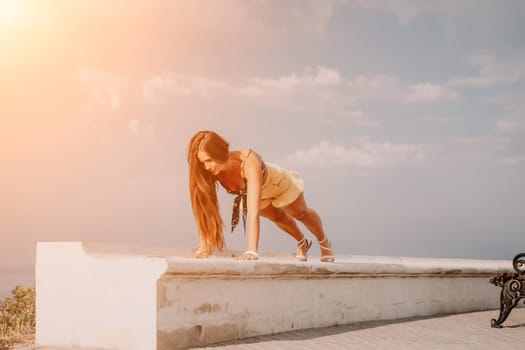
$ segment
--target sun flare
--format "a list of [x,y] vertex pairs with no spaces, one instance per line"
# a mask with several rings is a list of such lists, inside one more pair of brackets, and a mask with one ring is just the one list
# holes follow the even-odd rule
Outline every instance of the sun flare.
[[12,24],[16,24],[23,16],[24,12],[24,2],[19,0],[0,0],[0,26],[4,26]]

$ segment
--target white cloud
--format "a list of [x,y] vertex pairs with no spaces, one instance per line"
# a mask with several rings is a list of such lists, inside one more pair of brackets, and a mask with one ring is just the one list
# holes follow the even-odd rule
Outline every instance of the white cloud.
[[347,81],[347,86],[349,86],[349,92],[355,99],[366,100],[403,101],[410,104],[415,103],[434,103],[442,101],[452,101],[457,100],[459,96],[457,92],[445,86],[429,83],[407,84],[392,76],[378,75],[360,76],[352,80]]
[[489,160],[502,165],[511,166],[522,164],[525,159],[524,151],[525,149],[525,119],[514,116],[510,116],[497,119],[494,128],[489,132],[485,134],[477,136],[472,136],[454,137],[450,139],[450,143],[451,151],[448,157],[457,161],[463,163],[467,160],[473,160],[478,161],[482,159]]
[[458,77],[450,80],[450,84],[453,86],[464,87],[486,87],[502,82],[502,80],[489,77]]
[[524,163],[525,157],[523,153],[525,149],[525,91],[521,90],[513,90],[498,95],[489,97],[488,101],[495,104],[504,111],[501,117],[496,119],[494,131],[488,136],[491,143],[487,149],[486,153],[490,154],[491,150],[497,150],[498,152],[495,156],[501,164],[511,166]]
[[427,1],[423,0],[355,0],[356,3],[362,7],[374,10],[379,10],[391,12],[396,16],[401,23],[407,24],[419,16],[428,13],[444,13],[458,11],[462,6],[466,5],[453,0]]
[[364,112],[360,110],[357,110],[353,111],[349,111],[343,114],[343,117],[347,120],[348,120],[352,121],[355,125],[362,126],[371,127],[375,128],[376,127],[380,127],[380,124],[376,121],[366,116]]
[[501,163],[508,166],[513,166],[523,164],[525,164],[525,154],[520,154],[522,155],[516,155],[506,156],[502,158]]
[[150,104],[159,102],[170,98],[171,96],[210,98],[247,96],[259,94],[259,89],[255,86],[236,86],[232,85],[228,82],[210,79],[202,77],[181,75],[172,72],[168,72],[149,79],[142,83],[142,89],[144,100]]
[[288,75],[282,76],[276,79],[254,79],[254,85],[260,88],[267,89],[284,90],[284,91],[302,88],[310,88],[336,86],[339,85],[342,81],[340,74],[336,70],[320,66],[313,70],[307,67],[301,76],[294,73]]
[[453,101],[458,99],[458,93],[448,87],[430,83],[408,84],[402,82],[395,77],[383,75],[359,76],[353,79],[346,79],[335,69],[322,66],[318,66],[314,68],[307,67],[300,73],[293,72],[274,78],[254,78],[242,83],[232,83],[227,81],[180,75],[173,72],[168,72],[145,81],[142,86],[144,99],[148,103],[156,103],[163,100],[171,100],[172,97],[189,98],[222,99],[234,99],[233,103],[240,103],[247,100],[251,104],[257,104],[282,109],[315,111],[343,116],[347,116],[349,120],[354,120],[361,125],[375,126],[374,122],[368,121],[364,111],[353,106],[354,102],[363,101],[376,103],[380,101],[395,104],[420,104]]
[[522,131],[525,131],[525,120],[505,119],[499,119],[497,122],[496,127],[497,131],[507,133],[514,133]]
[[463,118],[459,117],[455,117],[439,115],[424,115],[420,117],[420,119],[426,122],[434,124],[452,124],[457,123],[463,120]]
[[294,152],[287,157],[287,161],[294,165],[321,167],[342,166],[348,166],[356,168],[367,169],[379,168],[396,165],[401,163],[420,162],[424,160],[423,145],[410,144],[380,143],[364,142],[348,148],[344,146],[334,144],[329,141],[322,141],[305,150],[298,150]]
[[517,116],[525,116],[525,91],[521,91],[512,91],[501,95],[490,97],[488,101],[499,105],[505,110]]
[[144,151],[145,147],[151,147],[157,145],[157,136],[156,131],[152,123],[144,120],[133,119],[128,121],[127,126],[129,132],[135,140],[141,142],[141,146]]
[[459,95],[453,90],[442,85],[427,83],[407,84],[392,76],[384,75],[358,76],[352,79],[345,78],[337,69],[320,65],[314,68],[308,67],[300,72],[293,72],[272,78],[257,77],[243,81],[233,81],[178,74],[174,72],[166,72],[142,82],[142,90],[144,101],[149,105],[166,104],[181,109],[191,106],[200,105],[228,106],[228,108],[246,108],[276,111],[275,117],[281,113],[314,116],[318,118],[317,124],[331,129],[340,122],[362,128],[381,128],[381,114],[374,118],[374,108],[379,105],[383,108],[396,108],[403,105],[448,103],[457,100]]
[[406,100],[409,103],[430,103],[435,102],[441,100],[455,100],[458,98],[458,94],[453,90],[449,88],[443,86],[432,84],[418,84],[407,87],[409,91]]
[[104,109],[117,110],[121,106],[122,92],[125,88],[126,83],[126,79],[102,71],[94,68],[82,67],[77,74],[77,78],[81,85],[87,89],[93,98],[96,106]]
[[352,80],[346,81],[346,84],[349,89],[349,93],[356,99],[366,99],[399,100],[402,96],[401,90],[402,84],[397,78],[383,75],[379,75],[365,76],[361,75]]
[[329,68],[319,66],[313,69],[307,67],[301,74],[291,73],[272,79],[253,78],[244,82],[232,82],[224,80],[217,80],[194,76],[183,75],[172,72],[167,72],[147,80],[142,85],[143,97],[146,103],[153,104],[165,102],[172,103],[181,103],[181,99],[197,99],[214,100],[218,103],[228,103],[232,105],[246,104],[273,108],[281,110],[312,111],[327,113],[333,116],[349,109],[341,106],[346,102],[341,85],[343,80],[339,72]]
[[271,33],[273,37],[283,37],[292,35],[299,36],[308,35],[319,38],[324,35],[327,23],[331,20],[336,6],[342,2],[339,0],[326,0],[322,1],[314,0],[300,0],[296,1],[277,2],[271,1],[233,1],[233,7],[242,9],[239,12],[244,19],[244,28],[249,30],[250,26],[257,25],[259,29]]
[[172,89],[175,85],[169,76],[160,75],[149,79],[142,84],[142,89],[144,98],[146,103],[151,104],[160,101],[160,97],[163,93],[163,91]]
[[511,91],[511,92],[490,98],[489,101],[498,104],[506,113],[501,117],[496,120],[495,128],[492,137],[500,152],[498,155],[502,164],[511,166],[524,163],[525,157],[523,153],[525,149],[525,91]]
[[[314,32],[313,33],[319,37],[324,35],[325,29],[327,24],[333,16],[334,10],[334,6],[339,1],[327,1],[309,0],[307,4],[308,4],[308,15],[303,17],[301,24],[306,28],[313,28]],[[301,0],[297,3],[301,4]]]
[[478,71],[476,75],[455,77],[450,80],[450,84],[454,86],[477,87],[487,87],[499,84],[506,84],[525,80],[525,52],[524,50],[504,55],[488,54],[471,55],[466,58],[468,63]]

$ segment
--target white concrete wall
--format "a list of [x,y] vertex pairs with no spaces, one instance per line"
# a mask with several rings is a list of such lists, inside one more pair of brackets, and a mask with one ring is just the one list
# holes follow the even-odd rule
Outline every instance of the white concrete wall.
[[370,320],[380,320],[463,312],[498,308],[500,289],[488,283],[488,277],[495,273],[512,270],[511,261],[468,260],[389,257],[339,256],[334,264],[320,263],[316,256],[306,263],[295,262],[290,254],[262,254],[257,262],[242,262],[233,260],[230,252],[203,260],[187,258],[192,254],[189,249],[118,246],[107,244],[57,242],[37,244],[37,344],[86,346],[123,350],[176,349],[253,336],[305,328],[320,327]]
[[105,349],[140,350],[156,349],[156,281],[167,268],[166,259],[129,255],[115,255],[87,254],[85,248],[90,246],[79,242],[58,242],[56,243],[38,243],[36,265],[36,343],[44,345],[82,346],[97,347]]

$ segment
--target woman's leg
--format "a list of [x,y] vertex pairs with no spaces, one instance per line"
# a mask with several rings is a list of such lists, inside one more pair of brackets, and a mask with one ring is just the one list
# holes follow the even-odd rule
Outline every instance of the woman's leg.
[[295,201],[284,207],[284,211],[294,218],[302,222],[315,236],[320,244],[322,256],[320,260],[330,262],[334,261],[332,247],[331,249],[331,244],[327,239],[322,226],[322,222],[320,216],[312,209],[308,207],[305,201],[303,192]]
[[277,226],[297,240],[300,240],[304,238],[303,234],[300,230],[295,220],[282,209],[269,205],[269,206],[261,210],[260,215],[274,222]]
[[307,252],[309,248],[309,245],[307,241],[303,241],[305,237],[299,228],[295,220],[284,210],[280,208],[275,207],[270,204],[269,206],[261,210],[260,215],[267,218],[272,221],[280,228],[291,236],[298,242],[297,257],[304,257],[304,259],[299,260],[306,260]]

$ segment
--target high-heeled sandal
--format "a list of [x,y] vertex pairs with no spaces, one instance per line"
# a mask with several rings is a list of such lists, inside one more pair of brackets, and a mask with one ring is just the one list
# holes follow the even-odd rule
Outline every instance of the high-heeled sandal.
[[[298,261],[304,262],[307,261],[307,254],[312,244],[312,241],[305,238],[301,239],[302,240],[297,241],[297,249],[295,259]],[[304,247],[306,251],[305,251],[304,255],[299,251],[303,249]]]
[[[333,250],[331,244],[331,242],[327,240],[326,236],[322,241],[318,241],[319,245],[321,249],[321,256],[320,261],[323,262],[333,262],[335,261],[335,257],[333,254]],[[328,244],[327,248],[321,244],[326,244],[324,243],[328,243]],[[325,254],[328,250],[329,254]]]

